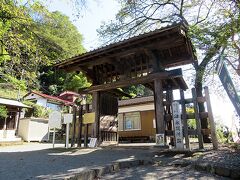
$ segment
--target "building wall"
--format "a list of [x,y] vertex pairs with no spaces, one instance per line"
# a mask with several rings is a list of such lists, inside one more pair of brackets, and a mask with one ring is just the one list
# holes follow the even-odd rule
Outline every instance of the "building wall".
[[3,139],[10,139],[15,137],[15,130],[0,130],[0,140]]
[[46,108],[49,108],[53,110],[59,110],[61,109],[60,105],[49,102],[48,101],[47,99],[33,93],[30,94],[23,99],[28,100],[32,100],[36,101],[36,104]]
[[152,103],[148,103],[146,104],[133,105],[127,106],[119,107],[118,113],[133,112],[141,111],[145,111],[154,110],[154,104]]
[[60,111],[61,109],[60,105],[55,104],[48,102],[47,101],[46,107],[52,109],[53,110]]
[[119,137],[139,137],[144,136],[151,137],[155,137],[156,131],[156,129],[154,127],[153,121],[155,117],[154,110],[149,110],[145,111],[141,111],[140,113],[141,119],[141,130],[135,130],[119,131]]
[[23,138],[23,140],[30,142],[31,141],[39,141],[39,142],[43,141],[47,141],[48,139],[48,121],[47,119],[39,118],[24,118],[26,119],[21,119],[19,123],[19,128],[18,135]]

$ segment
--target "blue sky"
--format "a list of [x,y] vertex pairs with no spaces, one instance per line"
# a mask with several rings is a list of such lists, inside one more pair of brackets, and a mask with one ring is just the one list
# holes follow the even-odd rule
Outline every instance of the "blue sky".
[[112,19],[114,19],[115,15],[118,11],[120,9],[120,5],[114,0],[110,0],[106,1],[102,0],[93,0],[87,1],[87,9],[82,10],[81,17],[77,18],[76,13],[72,5],[69,1],[63,0],[53,0],[53,1],[43,4],[47,5],[48,9],[51,11],[55,11],[57,10],[70,17],[70,19],[77,28],[84,38],[84,40],[83,44],[86,49],[89,50],[93,49],[99,46],[100,42],[98,40],[96,29],[98,29],[103,21],[108,21]]

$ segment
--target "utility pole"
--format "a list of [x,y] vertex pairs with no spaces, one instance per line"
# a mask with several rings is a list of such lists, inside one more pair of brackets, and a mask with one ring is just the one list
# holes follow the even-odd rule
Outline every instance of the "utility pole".
[[[19,85],[18,90],[17,99],[19,102],[20,98],[21,94],[20,96],[21,90]],[[21,76],[20,77],[20,81],[22,81],[24,72],[26,70],[22,69]]]

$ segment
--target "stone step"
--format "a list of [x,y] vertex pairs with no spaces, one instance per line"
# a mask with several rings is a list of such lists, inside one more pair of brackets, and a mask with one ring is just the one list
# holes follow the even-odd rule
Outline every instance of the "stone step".
[[23,143],[22,138],[18,137],[12,137],[10,138],[0,138],[0,146],[7,146],[14,145],[18,145]]

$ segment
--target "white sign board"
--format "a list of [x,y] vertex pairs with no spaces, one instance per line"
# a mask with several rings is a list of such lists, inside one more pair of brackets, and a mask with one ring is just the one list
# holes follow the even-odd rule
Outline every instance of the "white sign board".
[[61,113],[57,111],[54,111],[50,113],[49,116],[49,120],[48,125],[49,123],[49,128],[61,128]]
[[183,138],[182,124],[181,119],[181,114],[179,104],[177,101],[175,101],[172,103],[173,119],[174,125],[175,141],[176,149],[184,149]]
[[72,123],[73,118],[73,114],[67,113],[69,114],[63,114],[63,124]]
[[91,138],[90,140],[89,147],[96,147],[97,145],[97,138]]
[[164,142],[164,134],[156,134],[156,145],[160,146],[164,146],[165,145]]

